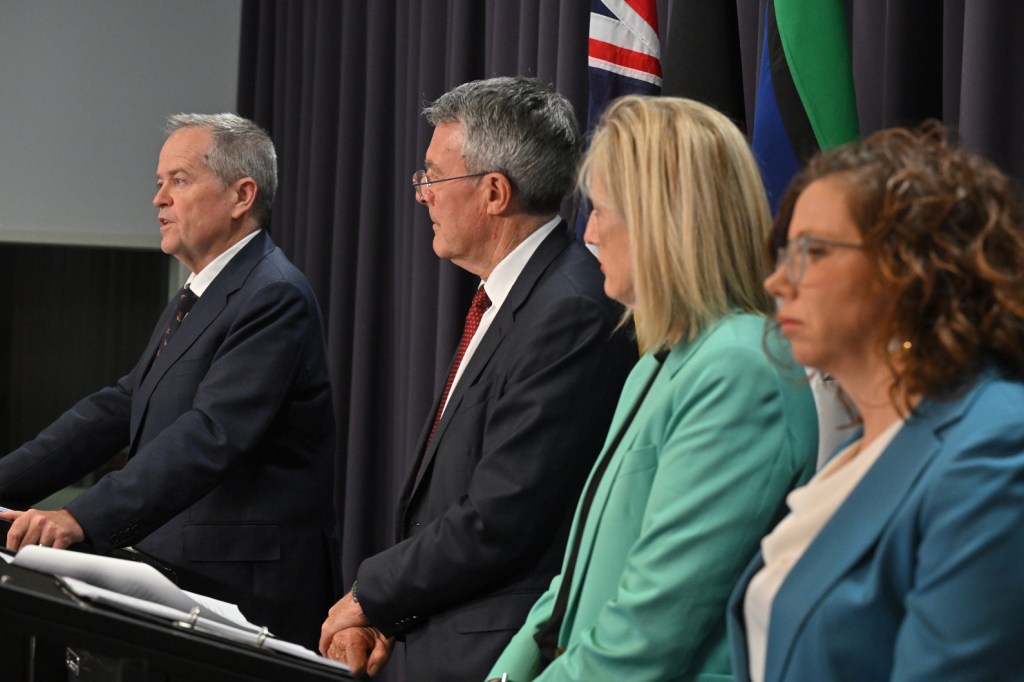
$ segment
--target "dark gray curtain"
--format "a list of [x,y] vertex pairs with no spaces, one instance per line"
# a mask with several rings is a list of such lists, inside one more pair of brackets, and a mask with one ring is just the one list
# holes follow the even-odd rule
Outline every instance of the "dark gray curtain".
[[965,146],[994,160],[1019,183],[1024,176],[1024,53],[1024,45],[1019,37],[1024,24],[1024,3],[993,0],[876,0],[849,2],[854,74],[862,134],[891,126],[912,124],[931,116],[959,129]]
[[[338,426],[337,504],[344,532],[342,574],[346,586],[362,558],[391,543],[398,487],[439,382],[443,381],[473,288],[471,277],[433,256],[427,212],[415,203],[408,179],[421,161],[432,131],[420,115],[422,105],[458,83],[494,75],[527,74],[551,82],[576,105],[582,121],[587,97],[586,57],[589,10],[588,0],[245,0],[238,110],[268,128],[278,146],[282,184],[272,218],[272,236],[313,282],[325,316]],[[1024,174],[1024,49],[1015,35],[1024,24],[1024,3],[988,0],[846,0],[861,132],[938,117],[961,128],[968,146],[993,158],[1018,179]],[[763,0],[659,0],[666,93],[690,96],[724,107],[741,125],[752,117]]]

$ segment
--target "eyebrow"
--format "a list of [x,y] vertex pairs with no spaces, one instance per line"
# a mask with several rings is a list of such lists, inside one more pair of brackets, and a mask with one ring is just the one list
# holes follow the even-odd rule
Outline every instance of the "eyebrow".
[[817,226],[802,228],[791,235],[787,232],[786,237],[788,242],[804,236],[814,239],[833,241],[843,241],[842,237],[831,233],[827,230]]
[[[176,175],[190,175],[191,171],[186,168],[181,166],[177,166],[170,169],[164,175],[167,177],[172,177]],[[157,176],[158,180],[161,176],[161,175],[158,171]]]

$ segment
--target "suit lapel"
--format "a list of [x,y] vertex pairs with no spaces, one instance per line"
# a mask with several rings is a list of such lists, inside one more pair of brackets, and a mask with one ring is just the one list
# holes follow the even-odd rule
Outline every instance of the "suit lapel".
[[[418,469],[428,467],[435,456],[446,429],[458,409],[467,389],[472,386],[489,363],[514,323],[519,310],[526,301],[543,274],[555,259],[573,243],[564,219],[540,244],[519,275],[493,321],[478,345],[450,397],[433,439],[423,456],[426,460],[420,465],[420,458],[414,458],[415,464],[407,477],[403,499],[411,499],[420,486],[416,478]],[[440,401],[439,395],[418,442],[416,452],[422,452]]]
[[916,482],[941,449],[940,431],[949,423],[959,418],[965,408],[967,399],[950,402],[937,402],[925,399],[915,415],[909,419],[865,476],[822,529],[793,568],[781,586],[772,605],[765,676],[766,681],[781,680],[789,663],[794,644],[809,615],[829,590],[846,575],[875,546],[890,520],[913,490]]
[[[588,514],[588,518],[583,528],[574,528],[573,533],[585,533],[581,540],[568,606],[560,635],[560,642],[567,642],[573,625],[583,583],[590,566],[590,561],[599,530],[602,526],[611,488],[625,460],[624,453],[631,449],[638,435],[652,418],[652,411],[660,408],[662,404],[661,395],[665,385],[671,385],[674,377],[704,343],[710,333],[705,333],[689,344],[678,343],[665,359],[663,368],[644,399],[644,403],[630,424],[622,424],[639,398],[639,393],[652,373],[657,369],[655,363],[635,384],[635,390],[628,396],[621,396],[616,416],[609,429],[605,447],[609,447],[616,434],[625,426],[626,430],[602,478]],[[592,470],[583,490],[590,486],[594,471]],[[572,537],[567,545],[572,546]],[[614,517],[608,522],[615,523]]]
[[[156,357],[138,385],[132,400],[131,430],[132,450],[153,393],[166,373],[174,366],[226,307],[230,296],[242,286],[257,262],[273,250],[273,243],[266,231],[262,231],[237,253],[212,282],[187,315],[187,324],[183,323],[175,333],[171,343]],[[163,317],[146,352],[153,356],[173,308],[169,305],[169,310]]]

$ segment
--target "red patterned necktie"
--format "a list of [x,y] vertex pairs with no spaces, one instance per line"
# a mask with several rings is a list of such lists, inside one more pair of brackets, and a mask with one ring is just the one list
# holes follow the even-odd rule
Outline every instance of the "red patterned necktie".
[[439,406],[434,420],[432,428],[424,449],[425,454],[435,434],[457,373],[468,346],[478,328],[484,312],[491,306],[491,302],[482,284],[478,289],[472,301],[466,320],[462,336],[458,346]]

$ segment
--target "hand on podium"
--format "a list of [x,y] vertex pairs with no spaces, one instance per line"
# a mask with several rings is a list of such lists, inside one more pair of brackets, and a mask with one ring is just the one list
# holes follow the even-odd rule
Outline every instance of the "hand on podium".
[[61,549],[84,540],[84,532],[78,522],[67,510],[45,511],[30,509],[26,511],[3,510],[0,514],[0,519],[11,522],[12,526],[7,534],[6,548],[15,551],[27,545],[39,545]]

